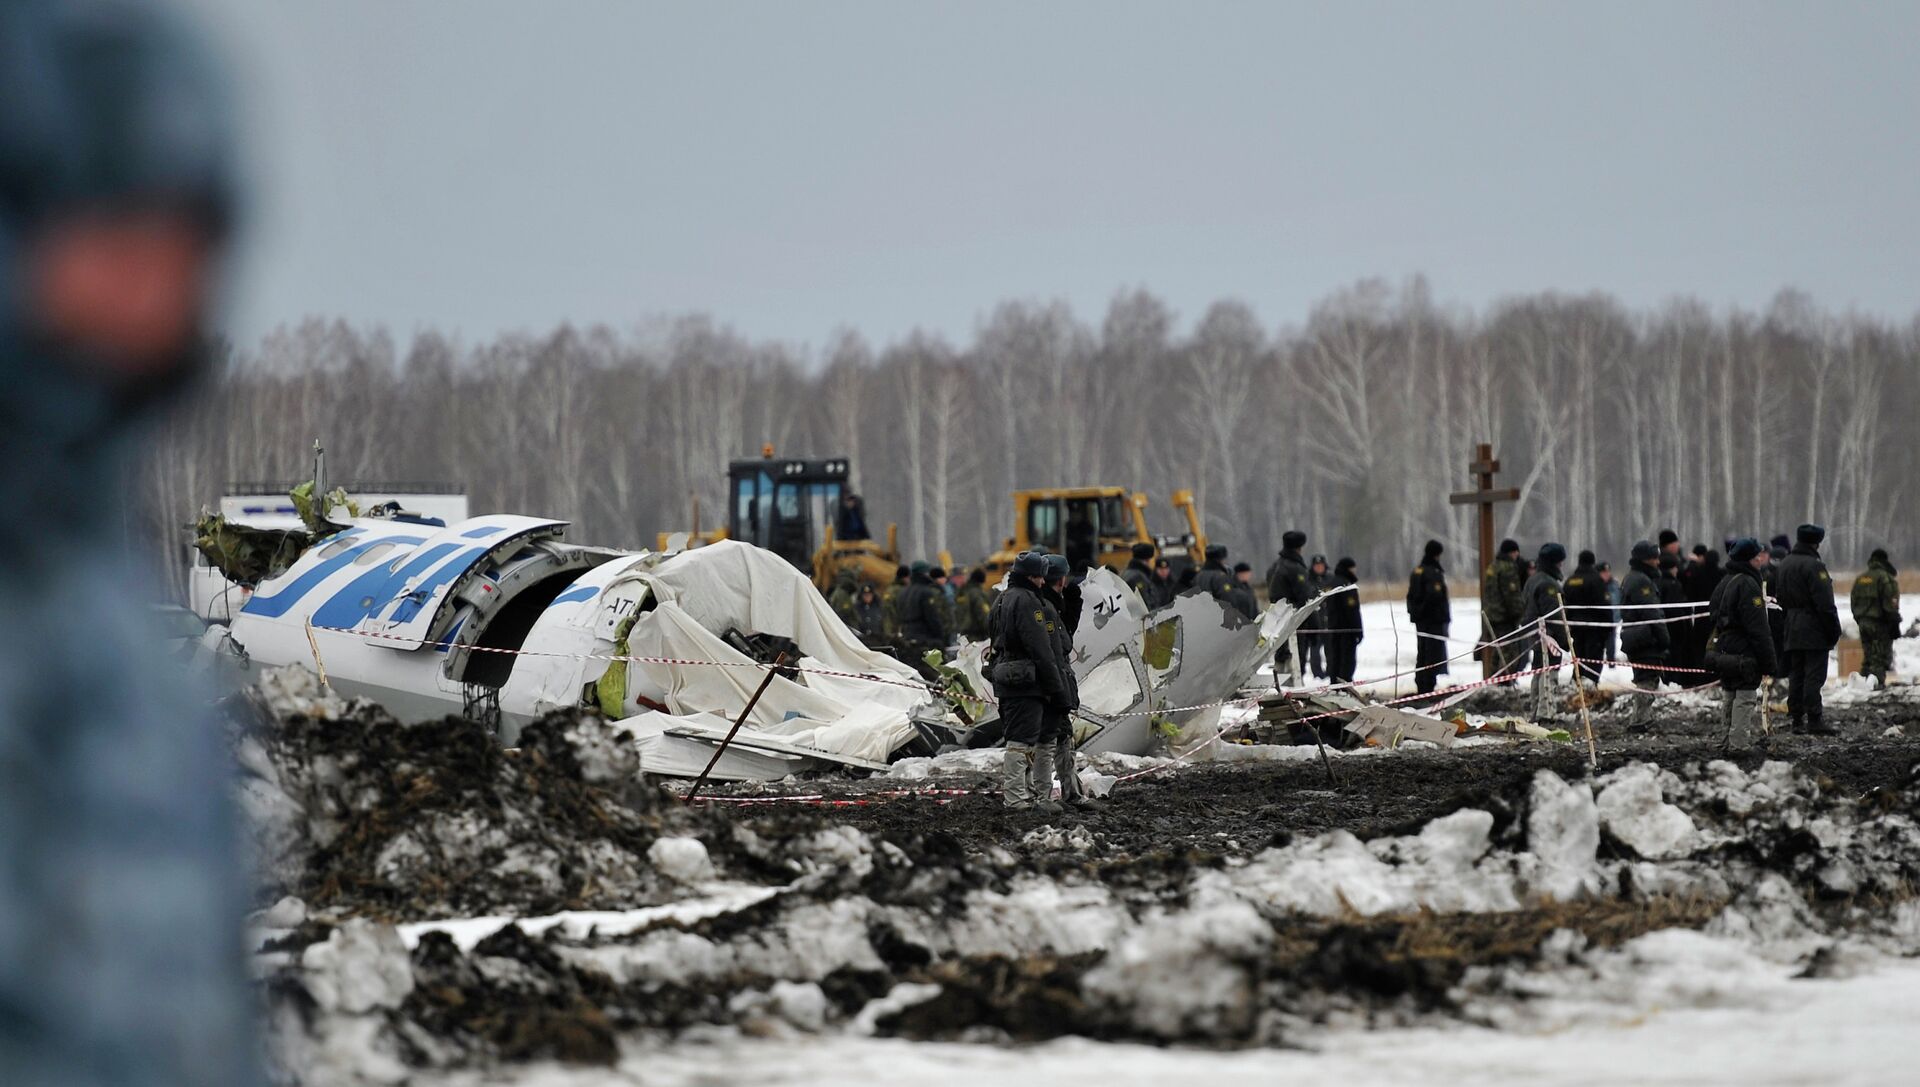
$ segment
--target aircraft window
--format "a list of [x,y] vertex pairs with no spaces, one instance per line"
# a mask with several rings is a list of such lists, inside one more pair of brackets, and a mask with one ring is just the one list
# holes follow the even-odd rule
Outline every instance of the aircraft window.
[[396,542],[388,541],[374,545],[354,560],[354,566],[371,566],[400,545]]
[[356,542],[353,537],[343,536],[321,549],[317,554],[318,559],[329,559],[350,547]]
[[1149,629],[1143,641],[1143,659],[1147,667],[1150,683],[1157,689],[1178,672],[1183,641],[1181,620],[1180,616],[1173,616]]

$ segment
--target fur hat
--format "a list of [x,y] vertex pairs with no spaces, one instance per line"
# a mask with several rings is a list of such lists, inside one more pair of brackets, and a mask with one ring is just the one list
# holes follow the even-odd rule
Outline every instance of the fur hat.
[[1729,548],[1728,557],[1731,562],[1738,563],[1748,563],[1760,554],[1762,549],[1758,541],[1751,537],[1742,537],[1733,541]]
[[1431,560],[1438,557],[1444,553],[1444,546],[1439,541],[1430,539],[1426,543],[1423,550],[1423,555],[1426,560]]
[[1677,533],[1670,529],[1662,529],[1658,535],[1658,547],[1664,548],[1671,544],[1677,544],[1679,540]]
[[1825,539],[1826,531],[1823,526],[1813,523],[1806,523],[1799,526],[1796,531],[1796,538],[1799,543],[1811,546],[1817,546]]
[[1303,532],[1296,529],[1284,531],[1282,541],[1284,550],[1297,550],[1303,547],[1307,541],[1307,535]]

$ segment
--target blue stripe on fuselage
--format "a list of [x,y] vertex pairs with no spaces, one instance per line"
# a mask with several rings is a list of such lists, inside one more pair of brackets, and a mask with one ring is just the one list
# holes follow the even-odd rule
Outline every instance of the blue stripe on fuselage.
[[[403,599],[388,618],[389,623],[405,624],[415,617],[438,589],[467,572],[478,558],[486,553],[485,548],[472,548],[444,564]],[[450,548],[455,545],[438,545],[432,550],[438,553],[443,547]],[[395,586],[394,591],[398,592],[401,586]]]
[[[316,587],[380,541],[369,540],[345,550],[316,565],[284,588],[269,596],[253,595],[243,607],[241,613],[270,618],[282,617]],[[350,537],[361,530],[351,529],[335,535],[340,538]]]
[[600,590],[592,586],[583,586],[567,590],[553,599],[548,606],[549,608],[566,603],[590,600],[597,596]]
[[445,543],[416,556],[399,571],[391,571],[385,566],[376,567],[352,581],[316,610],[312,620],[316,626],[344,629],[351,629],[389,603],[409,578],[416,576],[458,546]]

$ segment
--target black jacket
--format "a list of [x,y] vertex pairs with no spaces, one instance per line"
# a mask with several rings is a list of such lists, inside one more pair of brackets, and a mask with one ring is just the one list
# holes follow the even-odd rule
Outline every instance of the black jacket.
[[[1331,569],[1315,575],[1309,567],[1307,583],[1309,592],[1309,600],[1318,597],[1341,583]],[[1324,603],[1305,624],[1306,629],[1324,630],[1330,628],[1330,610]]]
[[1312,598],[1313,594],[1310,584],[1310,571],[1297,550],[1283,550],[1269,569],[1267,585],[1269,602],[1278,602],[1284,600],[1298,608]]
[[1222,598],[1228,585],[1232,580],[1232,575],[1223,564],[1217,561],[1208,561],[1199,570],[1194,580],[1192,587],[1217,598]]
[[[1714,653],[1717,657],[1747,658],[1756,670],[1754,677],[1778,675],[1778,661],[1766,615],[1764,592],[1758,574],[1749,567],[1736,564],[1725,567],[1725,574],[1716,585],[1710,613],[1713,625]],[[1723,662],[1720,666],[1723,677],[1728,671]]]
[[1084,607],[1084,596],[1080,585],[1068,583],[1060,590],[1056,590],[1050,586],[1045,587],[1039,591],[1054,607],[1062,619],[1065,629],[1069,636],[1076,634]]
[[1068,689],[1062,673],[1071,674],[1070,669],[1063,669],[1057,638],[1064,626],[1051,604],[1039,593],[1027,585],[1011,582],[995,600],[988,615],[992,658],[989,677],[993,667],[1007,661],[1032,661],[1037,678],[1030,689],[1006,686],[995,680],[996,697],[1043,697],[1053,700],[1066,698]]
[[912,644],[942,648],[949,643],[946,629],[944,592],[923,575],[915,575],[902,596],[898,621],[903,639]]
[[1150,611],[1159,606],[1152,568],[1140,560],[1135,559],[1130,561],[1121,574],[1123,581],[1139,595]]
[[1249,619],[1256,618],[1258,614],[1258,604],[1250,583],[1241,583],[1237,579],[1229,583],[1223,594],[1225,600]]
[[[1627,607],[1622,613],[1625,624],[1621,632],[1621,648],[1630,660],[1664,661],[1671,649],[1671,636],[1661,608]],[[1632,566],[1622,583],[1623,605],[1663,604],[1658,582],[1658,567],[1637,563]]]
[[1785,651],[1828,651],[1838,642],[1841,630],[1831,578],[1815,547],[1800,543],[1781,563],[1776,584],[1777,599],[1786,616]]
[[[1330,597],[1322,607],[1322,612],[1327,616],[1326,629],[1337,632],[1334,638],[1349,634],[1357,640],[1361,637],[1363,622],[1360,595],[1357,590],[1337,593]],[[1335,573],[1333,577],[1335,585],[1357,585],[1357,578]]]
[[885,620],[883,606],[877,596],[869,603],[863,603],[856,597],[852,607],[852,622],[859,635],[865,640],[877,642],[885,640]]
[[1450,624],[1450,606],[1444,570],[1438,559],[1428,559],[1411,571],[1406,601],[1408,616],[1417,628],[1425,629],[1434,628],[1443,629]]

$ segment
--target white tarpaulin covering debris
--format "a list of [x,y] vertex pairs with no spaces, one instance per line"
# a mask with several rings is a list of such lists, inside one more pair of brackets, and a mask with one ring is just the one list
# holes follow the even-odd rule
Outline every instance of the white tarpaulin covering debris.
[[553,644],[589,658],[537,657],[518,670],[503,693],[503,707],[528,713],[570,705],[608,668],[624,627],[625,655],[655,659],[626,662],[625,697],[617,715],[641,738],[650,772],[695,773],[766,676],[766,668],[721,637],[730,630],[789,638],[799,647],[798,678],[775,677],[760,697],[735,743],[743,747],[741,761],[730,755],[714,770],[717,778],[780,776],[808,767],[807,757],[880,764],[914,735],[909,713],[934,700],[913,669],[860,643],[801,572],[771,552],[728,540],[667,558],[649,554],[601,566],[575,583],[578,599],[550,607],[528,636],[529,647]]

